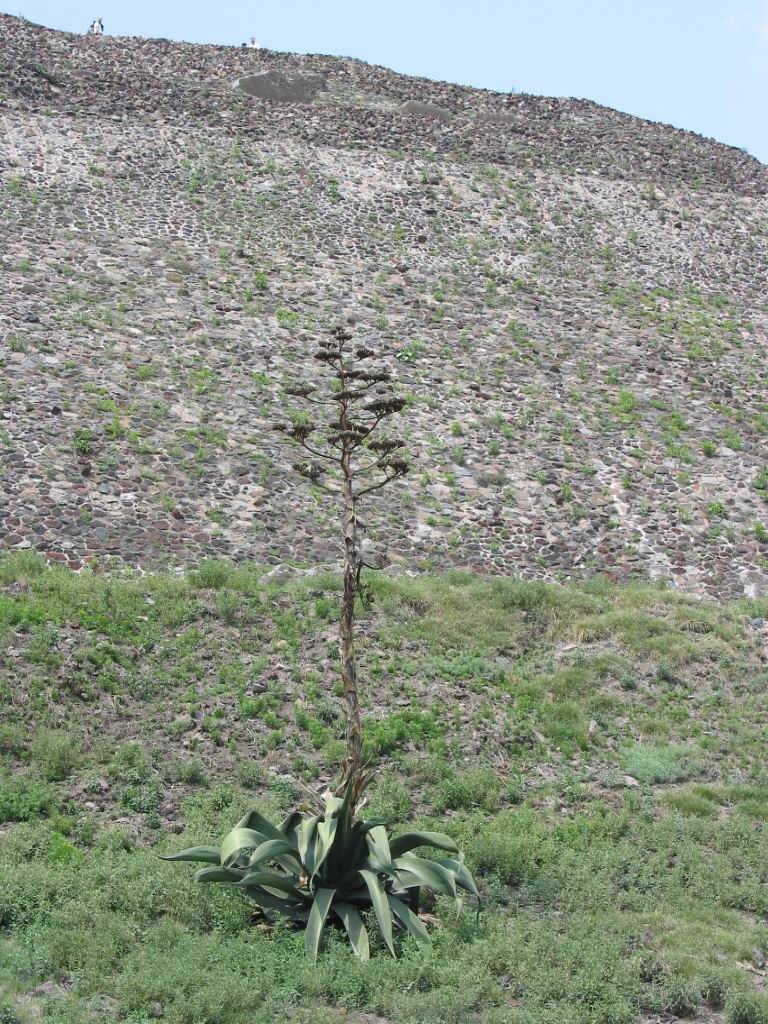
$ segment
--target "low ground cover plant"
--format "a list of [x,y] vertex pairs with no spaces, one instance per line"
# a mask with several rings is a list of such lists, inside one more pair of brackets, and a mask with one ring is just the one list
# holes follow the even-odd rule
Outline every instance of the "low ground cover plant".
[[[206,562],[186,573],[69,572],[24,552],[0,559],[0,692],[4,712],[0,735],[0,986],[13,1024],[167,1020],[171,1024],[266,1024],[280,1019],[338,1024],[366,1014],[399,1024],[562,1024],[636,1024],[695,1005],[698,1017],[757,1021],[765,1010],[758,963],[765,954],[768,787],[763,758],[768,686],[759,621],[768,617],[765,600],[709,604],[649,585],[617,586],[601,580],[565,587],[452,572],[436,576],[371,576],[375,601],[360,621],[365,723],[382,770],[359,817],[386,817],[391,846],[405,832],[441,832],[462,850],[484,901],[479,928],[470,894],[458,918],[453,897],[422,888],[420,906],[432,943],[419,949],[410,932],[393,924],[393,960],[371,909],[362,911],[372,959],[360,963],[336,914],[329,909],[317,963],[305,958],[306,927],[277,914],[271,925],[233,885],[199,886],[189,869],[157,859],[225,836],[254,807],[279,826],[309,787],[318,793],[345,754],[344,723],[316,668],[336,664],[333,623],[315,613],[319,599],[337,607],[343,581],[326,573],[279,585],[261,582],[262,566]],[[237,602],[237,627],[218,611],[222,592]],[[327,746],[310,744],[309,720],[328,730]],[[561,703],[570,707],[569,737],[554,727]],[[411,852],[436,861],[457,855],[425,847]]]

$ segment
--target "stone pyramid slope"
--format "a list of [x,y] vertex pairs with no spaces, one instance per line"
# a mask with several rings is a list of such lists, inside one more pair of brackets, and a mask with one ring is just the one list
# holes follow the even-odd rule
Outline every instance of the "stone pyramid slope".
[[110,559],[141,566],[221,555],[271,562],[336,558],[335,510],[292,478],[289,455],[269,427],[279,411],[281,381],[314,371],[304,358],[318,332],[341,317],[389,355],[414,398],[406,423],[419,466],[407,485],[372,509],[368,522],[396,560],[415,568],[458,566],[544,578],[661,576],[702,595],[763,594],[768,588],[768,202],[768,169],[741,151],[583,101],[500,94],[408,77],[348,59],[106,37],[92,41],[0,15],[0,261],[0,548],[33,548],[73,566]]

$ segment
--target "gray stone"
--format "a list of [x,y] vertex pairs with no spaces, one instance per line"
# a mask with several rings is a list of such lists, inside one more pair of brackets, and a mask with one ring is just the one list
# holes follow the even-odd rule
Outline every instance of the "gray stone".
[[267,584],[272,583],[282,585],[294,579],[304,576],[308,574],[308,570],[303,569],[284,564],[279,564],[260,577],[260,583]]
[[409,100],[399,108],[400,112],[419,117],[438,119],[448,119],[454,116],[453,112],[445,108],[435,104],[418,100]]
[[270,70],[239,78],[236,82],[236,86],[250,96],[272,102],[305,104],[311,103],[326,86],[326,78],[322,75],[305,72],[294,72]]

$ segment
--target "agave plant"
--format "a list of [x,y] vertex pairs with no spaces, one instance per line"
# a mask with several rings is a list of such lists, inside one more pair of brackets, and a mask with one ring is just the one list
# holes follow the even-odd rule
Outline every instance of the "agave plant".
[[[369,940],[361,911],[371,908],[388,949],[394,957],[393,930],[405,929],[421,944],[431,943],[427,930],[418,913],[421,887],[452,896],[460,908],[459,890],[467,891],[479,900],[478,890],[452,839],[436,832],[411,832],[389,839],[382,818],[358,819],[352,810],[353,786],[349,785],[343,798],[326,794],[324,813],[316,815],[294,811],[277,827],[253,809],[226,835],[220,847],[197,846],[162,859],[173,861],[192,861],[214,865],[198,871],[196,879],[201,882],[224,882],[234,885],[255,902],[268,917],[275,912],[306,926],[305,955],[315,962],[326,922],[333,917],[344,927],[356,955],[363,960],[369,959]],[[412,852],[422,846],[455,855],[432,861]]]

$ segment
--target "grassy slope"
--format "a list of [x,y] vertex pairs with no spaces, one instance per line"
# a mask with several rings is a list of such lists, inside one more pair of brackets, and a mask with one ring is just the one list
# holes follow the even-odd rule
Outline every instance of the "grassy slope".
[[0,560],[0,984],[0,1021],[250,1024],[277,1021],[338,1022],[366,1011],[398,1024],[450,1022],[634,1022],[666,1009],[726,1018],[738,1024],[768,1020],[760,961],[768,945],[768,772],[763,768],[768,675],[761,639],[748,620],[768,614],[766,603],[702,604],[654,587],[617,589],[597,581],[575,589],[468,576],[374,578],[372,608],[364,615],[363,672],[369,709],[368,751],[382,766],[371,804],[398,828],[415,819],[458,836],[488,902],[479,929],[469,908],[458,920],[438,902],[434,949],[425,956],[404,942],[397,962],[382,954],[364,966],[332,935],[317,970],[303,965],[300,935],[279,925],[270,933],[255,924],[245,901],[216,887],[196,887],[189,866],[160,863],[154,851],[215,839],[253,802],[276,813],[301,796],[292,779],[320,788],[339,756],[342,722],[334,689],[337,579],[309,576],[282,588],[260,586],[258,569],[210,562],[185,576],[78,575],[46,568],[31,555]]

